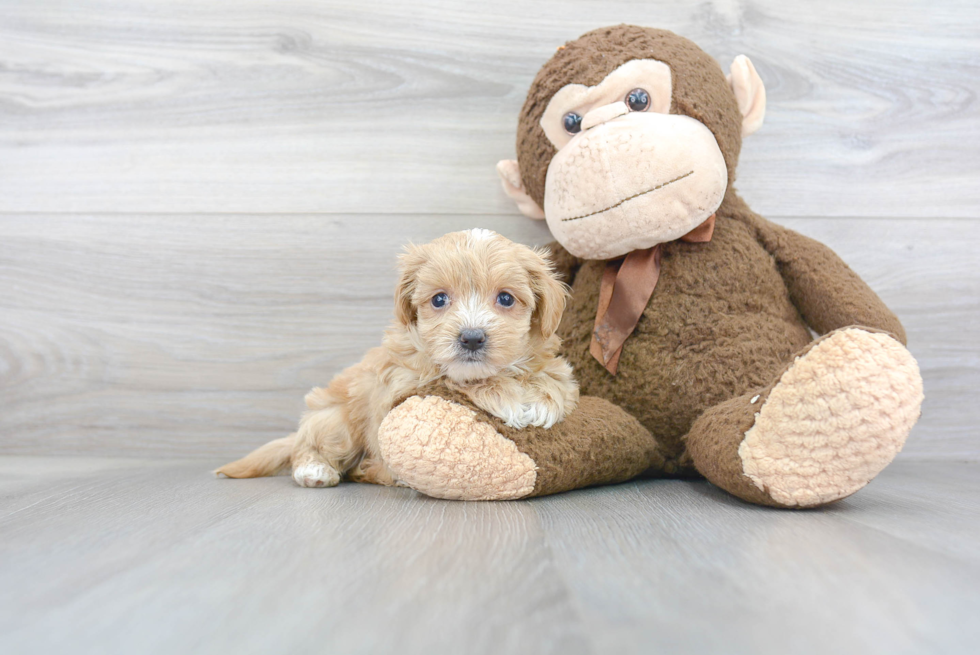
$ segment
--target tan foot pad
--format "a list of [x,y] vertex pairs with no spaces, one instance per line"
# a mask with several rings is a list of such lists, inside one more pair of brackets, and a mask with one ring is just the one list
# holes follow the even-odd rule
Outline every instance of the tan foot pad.
[[896,456],[919,415],[923,397],[921,376],[914,358],[900,343],[888,335],[847,328],[830,335],[814,345],[788,369],[766,399],[738,450],[745,474],[772,499],[787,506],[808,507],[827,503],[850,495],[867,484]]
[[399,481],[420,492],[438,498],[461,500],[503,500],[523,498],[533,493],[536,478],[536,465],[529,456],[519,451],[514,443],[497,432],[490,424],[480,421],[471,409],[436,396],[416,397],[410,398],[390,412],[379,427],[379,441],[382,457]]

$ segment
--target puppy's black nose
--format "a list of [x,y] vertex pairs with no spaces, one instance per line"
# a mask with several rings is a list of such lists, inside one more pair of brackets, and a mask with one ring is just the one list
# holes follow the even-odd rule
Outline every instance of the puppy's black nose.
[[461,345],[467,350],[474,351],[481,349],[484,345],[486,341],[486,335],[484,330],[468,328],[461,330],[459,340]]

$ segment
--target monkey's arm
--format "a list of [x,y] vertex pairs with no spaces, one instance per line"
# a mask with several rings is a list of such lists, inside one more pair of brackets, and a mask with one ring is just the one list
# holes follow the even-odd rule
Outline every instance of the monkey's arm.
[[557,241],[555,241],[543,246],[548,258],[552,263],[555,271],[563,283],[570,285],[574,282],[575,276],[583,261],[565,250]]
[[862,279],[828,247],[817,241],[765,220],[753,215],[761,243],[774,258],[786,285],[793,303],[809,326],[821,335],[836,329],[853,325],[875,328],[892,333],[902,344],[906,344],[906,333],[898,319]]

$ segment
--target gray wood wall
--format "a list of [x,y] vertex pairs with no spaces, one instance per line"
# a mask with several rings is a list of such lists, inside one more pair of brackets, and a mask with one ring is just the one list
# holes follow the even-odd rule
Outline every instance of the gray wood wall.
[[829,244],[868,281],[904,320],[927,384],[924,414],[902,457],[977,459],[977,390],[980,380],[980,11],[976,0],[628,2],[419,0],[407,2],[233,0],[4,1],[0,1],[0,453],[229,457],[290,430],[302,408],[301,396],[376,343],[389,316],[394,256],[406,240],[426,240],[447,231],[483,226],[529,243],[549,240],[545,227],[519,216],[498,187],[495,161],[513,156],[516,116],[533,75],[559,44],[595,27],[624,21],[667,28],[694,39],[726,67],[737,53],[749,54],[767,85],[769,106],[765,127],[744,143],[738,189],[758,212]]

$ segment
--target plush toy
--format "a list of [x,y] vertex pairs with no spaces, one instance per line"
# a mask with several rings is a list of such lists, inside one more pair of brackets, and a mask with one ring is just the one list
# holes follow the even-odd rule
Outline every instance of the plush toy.
[[693,43],[668,31],[623,25],[592,31],[560,48],[535,77],[519,118],[516,160],[497,165],[506,191],[529,218],[545,218],[558,243],[552,246],[554,264],[571,287],[571,299],[559,329],[564,355],[574,367],[583,395],[579,408],[554,428],[513,430],[443,388],[410,398],[389,413],[379,434],[383,457],[402,482],[430,496],[461,499],[515,499],[629,479],[638,475],[701,476],[748,502],[780,507],[812,507],[838,500],[863,487],[893,459],[919,416],[922,397],[921,373],[906,348],[903,326],[868,286],[826,246],[768,221],[751,211],[732,186],[742,139],[761,125],[765,109],[765,88],[749,59],[737,56],[727,78],[716,62]]

